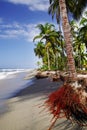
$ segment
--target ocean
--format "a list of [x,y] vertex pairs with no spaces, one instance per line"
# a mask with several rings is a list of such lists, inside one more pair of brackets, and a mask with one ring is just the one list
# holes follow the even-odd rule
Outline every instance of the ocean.
[[0,81],[2,79],[9,78],[7,77],[11,75],[12,76],[14,74],[21,72],[23,72],[31,70],[32,69],[0,69]]
[[34,71],[34,69],[0,69],[0,101],[1,101],[10,97],[22,89],[33,83],[34,82],[30,79],[31,80],[27,80],[23,79],[27,76],[26,75],[30,76],[28,75],[33,75]]

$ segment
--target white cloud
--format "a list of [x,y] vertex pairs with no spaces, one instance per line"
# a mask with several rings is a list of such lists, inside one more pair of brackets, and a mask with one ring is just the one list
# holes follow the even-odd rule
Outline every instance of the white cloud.
[[21,38],[28,41],[29,42],[33,42],[33,38],[38,34],[39,31],[36,27],[35,29],[36,25],[37,24],[21,24],[14,22],[16,23],[10,24],[1,24],[0,27],[0,38],[5,39],[15,39],[13,38],[18,39],[20,39]]
[[30,41],[32,41],[34,37],[38,34],[39,31],[36,29],[32,29],[34,30],[30,30],[32,31],[28,34],[29,36],[27,40]]
[[43,11],[47,11],[49,6],[49,0],[6,0],[9,2],[16,4],[22,4],[27,5],[30,10],[35,11],[33,10]]
[[[33,23],[27,24],[21,24],[17,22],[16,22],[9,24],[5,24],[4,22],[0,24],[0,39],[21,39],[25,40],[29,42],[33,42],[33,38],[37,35],[39,34],[39,29],[35,27],[39,24],[44,24],[47,22],[43,21],[39,21],[38,23],[32,24]],[[59,25],[55,24],[56,28],[58,28],[58,26]],[[37,38],[36,43],[38,40]]]

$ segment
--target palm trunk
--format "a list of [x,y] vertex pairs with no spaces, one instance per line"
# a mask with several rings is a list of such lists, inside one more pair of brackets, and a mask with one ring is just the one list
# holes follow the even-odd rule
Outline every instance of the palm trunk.
[[60,11],[62,20],[62,25],[64,33],[65,42],[66,46],[67,60],[68,69],[69,77],[69,81],[74,81],[78,78],[77,77],[75,66],[73,55],[72,41],[72,37],[71,33],[70,29],[71,30],[68,19],[67,13],[65,0],[59,0]]
[[[76,123],[80,126],[87,126],[87,95],[86,97],[87,93],[85,88],[83,91],[83,83],[81,88],[80,86],[78,90],[76,85],[75,87],[75,84],[72,84],[72,82],[76,83],[78,82],[74,82],[77,80],[77,76],[75,66],[73,55],[72,40],[72,38],[70,30],[71,29],[68,21],[67,12],[65,2],[65,0],[59,0],[60,9],[62,20],[64,35],[66,46],[67,59],[68,63],[67,62],[68,67],[68,71],[69,75],[68,80],[70,81],[70,85],[69,83],[65,84],[57,90],[50,94],[48,98],[49,99],[45,101],[46,105],[49,109],[51,114],[53,114],[53,118],[51,119],[54,119],[50,126],[49,130],[51,130],[55,123],[57,119],[65,116],[68,119],[76,124]],[[71,86],[74,85],[74,88]],[[76,92],[75,90],[76,88]]]
[[56,67],[58,70],[58,53],[56,51]]
[[49,51],[47,46],[47,52],[48,64],[48,70],[50,70],[50,64],[49,55]]
[[56,68],[56,57],[54,53],[53,51],[53,53],[54,65]]

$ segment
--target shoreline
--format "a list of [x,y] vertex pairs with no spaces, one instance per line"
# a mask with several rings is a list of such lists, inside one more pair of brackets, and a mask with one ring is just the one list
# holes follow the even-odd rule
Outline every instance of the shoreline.
[[[8,100],[12,98],[17,97],[18,93],[19,93],[24,90],[28,87],[30,87],[33,83],[34,85],[35,79],[36,81],[35,77],[31,77],[33,78],[28,79],[28,83],[24,84],[26,85],[21,86],[21,89],[19,89],[13,92],[10,96],[6,98]],[[24,78],[24,80],[25,80],[25,79]],[[26,78],[26,80],[27,80],[27,79]]]
[[[3,130],[39,130],[44,130],[45,127],[47,129],[49,127],[51,118],[49,119],[50,116],[45,113],[45,112],[41,112],[44,109],[42,108],[44,107],[39,108],[39,105],[42,105],[47,97],[48,94],[58,88],[59,85],[60,87],[60,82],[53,82],[48,79],[49,78],[46,78],[42,79],[37,80],[36,78],[33,84],[28,86],[20,91],[14,96],[8,99],[5,104],[5,111],[1,114],[0,119],[0,129]],[[42,113],[40,115],[40,112]]]
[[[46,108],[44,109],[43,105],[49,94],[50,93],[55,90],[62,85],[62,82],[53,82],[48,78],[45,78],[41,79],[36,79],[33,85],[28,86],[16,94],[15,97],[13,97],[7,100],[6,105],[7,105],[7,109],[6,109],[5,113],[0,116],[0,129],[3,130],[47,130],[49,127],[51,123],[52,117],[53,116],[49,114]],[[51,130],[68,130],[73,129],[71,130],[80,129],[79,126],[76,125],[72,126],[71,122],[66,120],[65,118],[60,118],[56,123],[53,129]],[[86,130],[85,128],[84,130]]]
[[15,96],[14,96],[11,98],[18,97],[22,98],[20,97],[24,96],[22,97],[27,96],[32,97],[30,96],[34,97],[43,95],[47,95],[53,91],[56,91],[54,90],[58,89],[58,86],[59,88],[62,84],[62,81],[56,82],[49,81],[51,80],[48,78],[36,79],[34,76],[33,81],[34,82],[30,85],[29,85],[26,87],[22,89],[18,92],[17,92]]
[[[36,71],[35,73],[34,70],[28,71],[24,70],[26,71],[15,73],[17,74],[12,74],[8,76],[8,77],[1,80],[0,81],[0,101],[3,100],[7,99],[11,97],[16,93],[20,91],[22,89],[23,89],[28,86],[32,84],[33,80],[33,79],[35,76]],[[31,75],[27,78],[29,79],[25,79],[25,77],[28,75]]]

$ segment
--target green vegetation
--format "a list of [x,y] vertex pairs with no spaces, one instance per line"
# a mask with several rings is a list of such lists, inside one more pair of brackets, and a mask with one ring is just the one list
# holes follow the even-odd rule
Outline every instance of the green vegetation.
[[[80,126],[87,126],[87,90],[87,83],[85,78],[81,76],[82,80],[77,77],[77,73],[77,72],[78,72],[82,72],[83,69],[87,70],[87,19],[84,17],[82,17],[78,25],[75,21],[69,21],[68,14],[71,13],[75,19],[79,19],[81,15],[83,10],[87,3],[87,0],[59,0],[49,0],[50,3],[49,12],[52,16],[52,18],[56,15],[57,22],[59,25],[59,31],[56,30],[54,25],[47,23],[44,25],[41,24],[37,25],[40,31],[39,35],[34,38],[34,40],[39,38],[39,42],[36,44],[35,53],[38,57],[42,58],[43,64],[42,69],[55,70],[66,70],[68,74],[63,81],[65,80],[65,84],[57,90],[50,94],[48,98],[45,103],[49,110],[52,115],[53,113],[53,118],[54,120],[51,125],[49,129],[50,130],[51,130],[55,123],[57,119],[61,117],[61,111],[63,116],[64,116],[69,120],[74,123],[76,123]],[[61,21],[62,23],[62,28],[63,32],[61,32]],[[87,12],[84,14],[87,15]],[[78,70],[77,71],[76,73],[76,68]]]
[[[39,40],[35,46],[34,51],[36,56],[37,56],[42,59],[42,60],[43,65],[39,67],[43,70],[66,70],[67,59],[65,49],[65,45],[64,38],[61,31],[56,31],[55,26],[56,25],[49,24],[47,23],[43,25],[41,24],[40,23],[37,27],[39,28],[40,32],[40,34],[34,38],[34,40],[39,39]],[[72,35],[73,35],[73,44],[72,42],[73,48],[73,52],[74,56],[75,64],[77,70],[83,70],[83,69],[87,70],[87,52],[86,54],[87,48],[87,31],[85,30],[85,26],[87,29],[87,19],[84,17],[82,17],[78,25],[74,20],[70,22]],[[87,12],[84,13],[87,15]]]
[[[35,36],[33,40],[36,41],[34,40],[38,39],[38,41],[35,45],[34,51],[36,56],[37,56],[42,59],[42,66],[39,67],[43,70],[68,70],[69,66],[69,64],[67,67],[67,61],[69,57],[68,58],[67,50],[65,44],[66,40],[64,40],[64,37],[62,31],[61,33],[60,20],[60,11],[58,2],[56,0],[52,0],[51,2],[50,0],[49,14],[53,15],[52,16],[53,19],[56,13],[57,24],[58,22],[59,27],[58,32],[55,28],[55,25],[47,23],[45,24],[38,24],[37,27],[39,29],[40,33],[36,36]],[[77,70],[87,70],[87,36],[87,12],[85,12],[85,15],[86,17],[82,17],[80,20],[79,24],[77,24],[74,20],[70,22],[72,37],[73,35],[73,40],[72,44],[73,48],[73,55],[75,63],[75,66]],[[75,4],[76,3],[70,4],[73,2],[69,2],[69,5],[67,2],[67,9],[70,9],[76,19],[78,19],[79,18],[81,13],[79,15],[78,10],[76,13],[76,8],[74,13],[72,9],[73,8],[73,4]]]
[[61,69],[61,70],[65,69],[65,64],[64,66],[66,59],[64,45],[64,40],[61,32],[60,31],[56,31],[55,26],[52,24],[45,23],[47,24],[44,25],[40,24],[36,26],[39,28],[40,32],[40,34],[35,37],[34,36],[34,40],[39,39],[39,41],[36,45],[35,43],[35,50],[34,48],[35,55],[39,57],[40,58],[42,58],[43,66],[40,68],[47,70],[56,70]]

